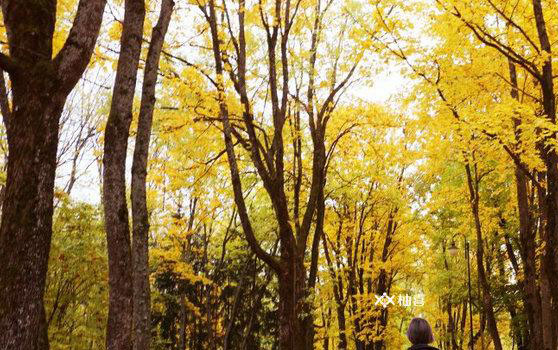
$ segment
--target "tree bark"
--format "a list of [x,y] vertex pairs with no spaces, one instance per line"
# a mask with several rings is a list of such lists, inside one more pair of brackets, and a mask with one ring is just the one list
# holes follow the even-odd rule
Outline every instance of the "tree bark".
[[[396,206],[389,214],[386,232],[386,236],[384,242],[381,259],[382,263],[386,263],[388,261],[389,251],[393,238],[398,226],[398,224],[395,218],[398,211]],[[388,308],[383,308],[380,312],[380,316],[375,319],[376,335],[375,340],[367,348],[376,350],[380,350],[384,347],[385,341],[383,336],[388,320]],[[378,277],[378,284],[376,290],[376,295],[382,295],[389,292],[391,282],[388,284],[388,272],[383,268],[382,268]],[[403,177],[403,172],[398,180],[401,182]]]
[[[519,221],[519,230],[520,252],[522,262],[524,278],[521,282],[523,287],[523,300],[528,323],[530,348],[537,349],[542,346],[540,296],[537,286],[536,265],[536,229],[533,224],[534,219],[531,213],[528,192],[528,182],[527,178],[521,169],[516,164],[515,173],[515,177],[516,191]],[[508,61],[509,65],[510,79],[512,86],[511,96],[517,100],[519,99],[516,68],[512,62]],[[519,145],[521,139],[520,130],[520,120],[514,117],[514,125],[516,141]]]
[[[546,181],[547,185],[542,202],[544,214],[544,218],[542,239],[545,243],[541,266],[541,285],[542,337],[542,348],[546,350],[555,349],[556,337],[553,324],[558,323],[558,316],[554,314],[558,300],[558,281],[556,277],[558,273],[558,155],[553,147],[548,147],[546,138],[539,147],[546,169]],[[542,67],[542,73],[539,77],[544,111],[549,122],[556,123],[556,110],[554,88],[551,45],[548,35],[541,0],[533,0],[532,4],[540,47],[548,56]],[[549,137],[555,140],[558,136],[554,133]]]
[[184,294],[180,294],[180,316],[179,337],[178,350],[186,350],[186,317],[187,317],[186,298]]
[[109,306],[106,343],[107,350],[115,350],[132,349],[133,284],[132,279],[132,258],[130,242],[130,235],[126,197],[125,166],[130,124],[132,119],[132,108],[137,76],[143,33],[143,26],[145,14],[145,5],[143,0],[125,0],[125,11],[119,56],[110,112],[105,129],[105,139],[103,165],[103,201],[107,239],[109,266]]
[[281,350],[305,350],[306,345],[305,334],[304,321],[301,317],[304,306],[304,300],[305,292],[304,285],[305,273],[302,259],[291,259],[288,252],[284,252],[289,248],[283,248],[281,260],[282,270],[278,277],[279,283],[279,344]]
[[160,15],[156,25],[153,29],[145,66],[142,94],[132,166],[131,187],[131,194],[133,229],[132,255],[133,273],[133,350],[149,350],[151,329],[150,318],[149,255],[148,251],[149,231],[149,215],[147,205],[146,187],[147,167],[155,101],[155,89],[157,81],[160,57],[164,41],[169,25],[174,5],[174,0],[162,0]]
[[3,204],[0,231],[0,349],[49,349],[43,299],[52,232],[53,198],[59,121],[67,96],[81,77],[91,57],[99,31],[106,0],[81,0],[69,36],[60,52],[53,58],[52,44],[56,17],[56,1],[6,0],[1,4],[7,33],[10,57],[0,53],[0,68],[9,73],[12,86],[12,111],[6,113],[7,103],[3,102],[2,111],[7,131],[8,145],[7,179]]
[[[314,291],[316,285],[318,270],[319,248],[320,242],[323,238],[324,233],[325,207],[325,198],[324,191],[326,179],[325,172],[325,149],[323,139],[319,139],[314,156],[315,159],[320,159],[320,177],[322,182],[319,186],[319,190],[317,199],[316,218],[316,224],[313,237],[312,236],[311,257],[308,280],[307,295],[310,296]],[[306,332],[305,336],[306,342],[306,349],[313,349],[315,334],[314,324],[313,307],[310,302],[305,302],[305,309],[306,317],[304,321],[304,328]]]
[[478,189],[479,183],[475,168],[474,173],[469,163],[467,163],[465,167],[466,171],[468,188],[469,189],[471,210],[475,224],[475,228],[477,240],[477,252],[476,257],[479,280],[482,290],[482,297],[483,307],[487,317],[488,329],[494,344],[494,350],[502,350],[502,346],[494,312],[493,301],[483,260],[484,258],[484,252],[482,230],[479,212],[479,193]]
[[[346,307],[346,302],[343,295],[343,282],[341,277],[335,271],[330,255],[327,241],[324,237],[323,242],[324,253],[333,287],[333,292],[336,303],[336,311],[339,333],[339,338],[337,348],[340,350],[346,350],[348,345],[347,336],[345,311]],[[342,230],[342,224],[341,223],[338,230]]]

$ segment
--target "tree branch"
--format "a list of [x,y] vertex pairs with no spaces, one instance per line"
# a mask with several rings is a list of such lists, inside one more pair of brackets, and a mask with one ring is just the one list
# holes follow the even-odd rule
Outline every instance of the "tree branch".
[[60,89],[68,93],[76,84],[89,63],[92,54],[98,37],[102,21],[106,0],[80,0],[76,16],[68,37],[61,50],[56,56],[53,61],[60,84]]

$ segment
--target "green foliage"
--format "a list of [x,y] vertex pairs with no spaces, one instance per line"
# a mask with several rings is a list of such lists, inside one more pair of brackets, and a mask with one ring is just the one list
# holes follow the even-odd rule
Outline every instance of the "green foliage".
[[106,244],[102,220],[99,208],[88,204],[72,201],[62,195],[58,200],[58,206],[55,214],[52,246],[50,255],[45,302],[49,334],[50,345],[52,350],[73,349],[104,349],[106,324],[108,305],[108,272]]

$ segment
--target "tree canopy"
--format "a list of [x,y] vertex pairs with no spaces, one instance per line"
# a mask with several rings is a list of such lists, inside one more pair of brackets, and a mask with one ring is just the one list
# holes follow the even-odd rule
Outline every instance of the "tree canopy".
[[132,350],[164,349],[361,350],[405,349],[411,345],[405,333],[413,316],[428,319],[435,335],[434,345],[442,350],[475,349],[558,350],[558,130],[556,105],[558,2],[551,0],[134,0],[3,0],[0,33],[0,163],[0,349],[42,350],[83,349]]

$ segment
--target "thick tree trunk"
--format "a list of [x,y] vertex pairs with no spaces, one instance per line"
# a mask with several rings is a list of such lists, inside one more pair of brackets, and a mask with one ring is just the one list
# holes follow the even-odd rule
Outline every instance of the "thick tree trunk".
[[305,294],[304,285],[305,275],[303,261],[296,259],[284,258],[289,253],[282,253],[282,264],[283,268],[279,276],[279,348],[282,350],[305,350],[306,346],[305,336],[304,321],[301,317],[304,306],[304,298]]
[[[539,349],[542,343],[541,324],[540,293],[537,287],[536,264],[536,231],[534,227],[534,220],[530,208],[528,193],[527,178],[523,171],[516,164],[515,174],[515,178],[519,223],[519,231],[520,251],[521,259],[523,263],[523,271],[524,279],[520,282],[523,287],[523,299],[525,311],[527,316],[529,336],[528,337],[531,349]],[[510,80],[512,84],[511,97],[517,100],[519,99],[517,80],[517,74],[515,66],[511,61],[508,61],[509,66]],[[519,145],[521,141],[520,127],[521,123],[519,119],[514,118],[514,128],[516,137],[516,141]]]
[[7,97],[3,95],[2,112],[7,131],[9,153],[8,157],[7,176],[0,229],[0,349],[48,350],[47,326],[43,300],[52,232],[53,197],[58,139],[59,120],[66,98],[80,78],[90,59],[100,28],[105,1],[101,0],[80,1],[75,19],[67,41],[56,57],[52,58],[52,44],[56,13],[56,1],[6,0],[1,3],[10,51],[10,57],[0,53],[0,67],[9,73],[12,85],[13,111],[8,111]]
[[132,109],[143,34],[143,26],[145,14],[144,0],[126,0],[123,29],[119,56],[110,112],[105,129],[105,139],[103,165],[103,200],[109,264],[109,306],[106,343],[107,350],[115,350],[132,349],[132,326],[133,304],[132,261],[128,215],[128,208],[126,200],[125,166],[130,124],[132,119]]
[[131,193],[133,228],[132,259],[133,269],[133,350],[149,350],[151,330],[150,317],[149,255],[148,251],[149,231],[149,216],[147,206],[146,186],[147,166],[155,100],[155,90],[158,74],[159,61],[165,37],[170,21],[174,4],[173,0],[163,0],[159,20],[153,30],[145,67],[140,110],[132,166]]
[[[553,147],[548,147],[546,141],[539,146],[546,169],[546,181],[547,187],[544,195],[543,208],[544,226],[542,238],[545,244],[541,267],[541,298],[543,349],[547,350],[554,349],[556,344],[556,335],[554,331],[554,324],[558,323],[558,316],[552,311],[557,308],[558,298],[558,281],[556,277],[558,273],[558,155]],[[542,100],[544,111],[549,122],[556,123],[556,100],[555,100],[551,45],[547,31],[541,0],[533,0],[532,4],[540,46],[548,56],[542,67],[542,73],[540,77],[540,85],[542,93]],[[554,132],[551,137],[554,141],[558,137]]]
[[[554,331],[553,325],[552,304],[552,300],[550,283],[547,278],[543,275],[540,285],[541,307],[541,325],[543,350],[549,350],[554,349],[553,345]],[[542,268],[540,273],[544,274],[546,271]]]
[[49,79],[43,80],[26,79],[28,93],[14,94],[14,111],[12,115],[14,122],[10,124],[8,142],[10,150],[18,150],[9,153],[7,179],[0,235],[0,349],[48,349],[47,330],[43,299],[52,231],[53,194],[58,138],[58,122],[64,103],[64,98],[58,95],[54,100],[43,91],[53,91]]

